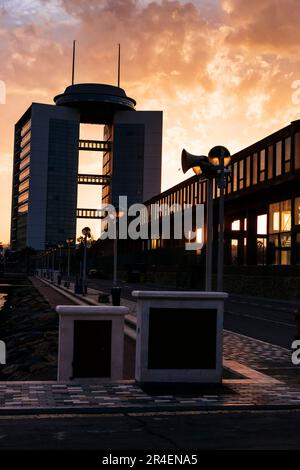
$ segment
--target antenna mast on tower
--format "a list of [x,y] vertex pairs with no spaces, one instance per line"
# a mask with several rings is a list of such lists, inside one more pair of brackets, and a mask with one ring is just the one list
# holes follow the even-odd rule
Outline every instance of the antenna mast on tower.
[[75,60],[76,46],[76,42],[77,41],[73,40],[73,51],[72,68],[72,85],[74,85],[75,69]]
[[120,87],[120,69],[121,51],[120,44],[118,44],[118,87]]

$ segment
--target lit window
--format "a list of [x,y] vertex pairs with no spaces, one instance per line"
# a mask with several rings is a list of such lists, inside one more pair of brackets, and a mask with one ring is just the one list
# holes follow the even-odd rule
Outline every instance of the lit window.
[[268,148],[268,179],[274,178],[273,177],[273,145],[270,145]]
[[152,239],[151,242],[151,249],[157,249],[158,244],[158,240],[156,239]]
[[272,229],[274,229],[271,231],[275,232],[278,232],[280,229],[280,212],[274,212],[273,215],[273,225]]
[[282,232],[286,232],[291,230],[291,200],[286,200],[288,201],[283,201],[279,203],[271,204],[269,209],[270,219],[270,233]]
[[259,179],[260,181],[264,181],[265,179],[265,171],[266,157],[266,153],[265,149],[260,152],[260,167],[259,172],[260,170],[260,175]]
[[246,160],[246,187],[248,187],[250,186],[250,182],[251,174],[250,176],[251,168],[251,158],[249,155]]
[[239,231],[240,229],[240,220],[236,220],[232,222],[231,226],[231,230],[234,231]]
[[238,240],[236,239],[232,239],[231,242],[231,255],[233,265],[238,263]]
[[247,228],[247,218],[244,218],[244,229],[246,232]]
[[277,176],[281,175],[282,169],[282,143],[281,141],[276,143],[276,176]]
[[295,135],[295,169],[299,169],[300,167],[300,132],[297,132]]
[[296,225],[300,225],[300,197],[299,197],[295,199],[295,216],[294,214],[295,219],[295,223]]
[[244,185],[244,160],[240,160],[239,163],[239,189],[243,189]]
[[196,242],[198,243],[202,243],[203,241],[203,232],[201,227],[199,228],[197,228],[196,233]]
[[233,176],[233,192],[237,190],[237,163],[234,163],[233,168],[232,166]]
[[284,169],[285,173],[288,173],[290,171],[291,167],[291,137],[287,137],[289,138],[285,139],[285,148],[284,165]]
[[289,211],[283,211],[281,215],[282,218],[281,223],[282,231],[290,231],[291,229],[291,212]]
[[265,265],[266,263],[266,257],[267,239],[265,238],[257,238],[257,264],[260,265]]
[[253,156],[252,177],[252,183],[253,185],[257,184],[257,160],[258,156],[256,152]]
[[207,185],[206,180],[202,185],[202,203],[205,203],[206,199],[207,189]]
[[[257,234],[260,235],[266,235],[267,233],[267,214],[265,214],[257,216]],[[279,229],[275,230],[278,231]],[[279,228],[279,223],[278,226]]]
[[289,235],[281,235],[280,239],[281,241],[281,247],[284,248],[291,248],[291,236]]

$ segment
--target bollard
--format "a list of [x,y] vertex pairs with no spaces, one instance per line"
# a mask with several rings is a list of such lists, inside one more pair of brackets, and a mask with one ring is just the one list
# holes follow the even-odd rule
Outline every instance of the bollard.
[[113,381],[123,380],[124,329],[124,316],[128,314],[130,310],[126,307],[98,306],[57,306],[56,310],[59,315],[59,341],[58,364],[58,381],[66,381],[77,379],[97,378],[98,380]]
[[295,316],[296,328],[296,332],[295,339],[300,339],[300,308],[299,310],[295,310]]
[[141,384],[175,383],[180,384],[203,383],[222,383],[222,360],[223,350],[222,341],[224,301],[229,295],[222,292],[157,291],[133,291],[131,295],[137,299],[137,315],[136,364],[135,381]]
[[112,305],[115,306],[120,306],[121,294],[121,287],[116,287],[116,286],[111,288],[112,301]]

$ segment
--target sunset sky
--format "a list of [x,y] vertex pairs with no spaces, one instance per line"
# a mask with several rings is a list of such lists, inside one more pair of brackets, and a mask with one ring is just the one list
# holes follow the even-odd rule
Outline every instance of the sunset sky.
[[[122,51],[121,85],[128,95],[136,99],[138,110],[164,110],[162,189],[166,189],[186,177],[179,171],[181,151],[183,147],[192,153],[207,153],[213,145],[224,144],[232,153],[284,126],[300,116],[300,104],[291,99],[300,76],[300,0],[177,0],[173,1],[121,0],[0,0],[0,80],[7,84],[6,104],[0,104],[0,241],[9,241],[12,160],[14,124],[32,101],[48,103],[70,83],[72,39],[78,40],[76,82],[92,82],[116,84],[117,43],[121,43]],[[100,172],[101,162],[93,171]]]

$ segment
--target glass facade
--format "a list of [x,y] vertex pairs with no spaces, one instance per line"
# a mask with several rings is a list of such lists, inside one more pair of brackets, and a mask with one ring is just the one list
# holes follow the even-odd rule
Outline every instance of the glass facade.
[[252,183],[253,185],[257,184],[257,180],[258,162],[258,154],[256,153],[254,153],[252,159]]
[[284,172],[286,173],[290,172],[291,168],[291,137],[289,137],[285,139],[285,144],[284,163]]
[[249,187],[251,184],[251,157],[249,156],[247,156],[246,161],[246,187]]
[[265,176],[266,162],[266,150],[264,149],[260,152],[260,156],[259,173],[259,181],[261,182],[265,180]]
[[296,197],[298,198],[295,198],[294,221],[295,225],[300,225],[300,197]]
[[270,145],[268,148],[268,157],[267,155],[268,168],[267,175],[268,179],[272,179],[273,177],[274,158],[274,154],[273,145]]
[[276,143],[276,173],[275,171],[276,176],[280,176],[282,172],[282,142],[280,141]]
[[268,264],[281,264],[286,265],[291,263],[291,200],[287,200],[269,205],[269,238],[268,243],[269,257]]
[[294,150],[295,158],[295,170],[300,169],[300,132],[297,132],[295,135],[294,140],[295,138],[295,152]]
[[240,160],[239,163],[239,189],[243,189],[244,187],[244,160]]

